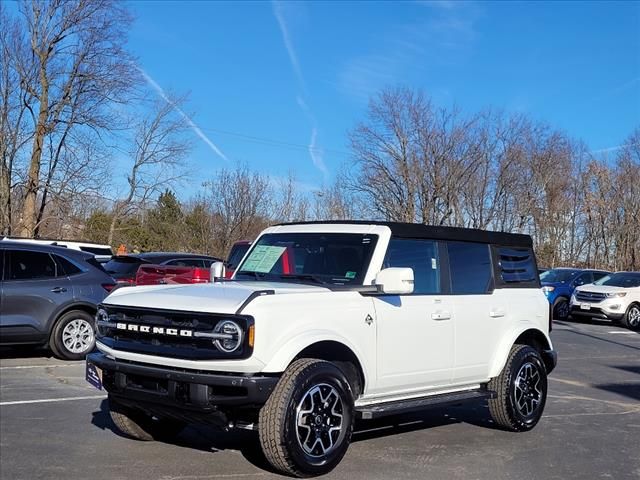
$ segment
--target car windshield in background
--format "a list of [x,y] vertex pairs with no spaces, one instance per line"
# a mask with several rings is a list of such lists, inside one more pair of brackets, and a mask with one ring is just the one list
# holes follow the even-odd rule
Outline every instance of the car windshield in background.
[[619,273],[616,273],[605,277],[595,282],[598,285],[619,287],[628,288],[640,287],[640,273],[630,272],[623,272]]
[[377,241],[377,235],[334,233],[284,233],[263,235],[253,247],[236,273],[235,280],[259,280],[322,283],[338,285],[351,284],[362,284],[366,270]]
[[118,257],[120,258],[115,258],[107,262],[103,265],[104,270],[109,274],[122,275],[135,274],[137,270],[141,263],[145,263],[139,259],[131,257]]
[[581,270],[559,269],[554,269],[543,272],[540,276],[540,282],[553,283],[568,282],[572,280]]

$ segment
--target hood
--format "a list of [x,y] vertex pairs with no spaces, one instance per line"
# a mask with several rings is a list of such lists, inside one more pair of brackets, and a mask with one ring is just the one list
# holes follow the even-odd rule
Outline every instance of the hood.
[[623,292],[628,290],[628,288],[616,286],[611,286],[588,284],[590,285],[586,285],[576,288],[577,291],[587,292],[604,293]]
[[556,287],[567,286],[568,284],[564,282],[544,282],[545,281],[541,282],[541,284],[542,287],[549,286]]
[[114,291],[102,302],[107,305],[163,309],[170,310],[181,310],[195,312],[202,312],[234,314],[253,293],[258,291],[271,290],[276,294],[291,294],[315,292],[326,292],[330,290],[321,286],[278,282],[255,282],[251,281],[235,282],[226,282],[201,284],[146,286],[121,288]]

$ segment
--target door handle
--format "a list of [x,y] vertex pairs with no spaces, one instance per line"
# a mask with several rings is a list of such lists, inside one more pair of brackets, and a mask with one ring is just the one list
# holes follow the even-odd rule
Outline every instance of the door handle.
[[503,317],[507,314],[506,313],[504,309],[495,309],[491,311],[490,311],[489,315],[493,318],[498,318]]
[[51,289],[51,292],[56,293],[63,293],[67,291],[68,290],[64,287],[55,287]]
[[437,321],[444,320],[448,320],[451,318],[451,314],[447,311],[440,311],[438,312],[433,312],[431,316],[433,320],[439,320]]

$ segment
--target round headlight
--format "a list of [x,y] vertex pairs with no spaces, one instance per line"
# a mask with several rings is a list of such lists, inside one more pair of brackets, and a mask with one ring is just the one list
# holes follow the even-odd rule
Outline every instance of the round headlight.
[[215,344],[218,349],[226,353],[232,353],[242,346],[243,334],[242,328],[235,322],[231,320],[224,320],[216,326],[215,331],[216,333],[224,335],[226,338],[220,338],[215,340]]

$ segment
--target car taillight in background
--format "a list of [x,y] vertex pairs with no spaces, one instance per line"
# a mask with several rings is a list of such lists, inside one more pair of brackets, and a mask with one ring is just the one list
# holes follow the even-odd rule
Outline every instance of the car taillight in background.
[[111,292],[117,285],[116,283],[103,283],[102,286],[107,292]]
[[210,278],[210,270],[205,268],[185,266],[147,265],[142,265],[138,270],[135,281],[136,285],[156,285],[181,284],[208,283]]

